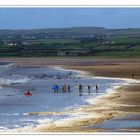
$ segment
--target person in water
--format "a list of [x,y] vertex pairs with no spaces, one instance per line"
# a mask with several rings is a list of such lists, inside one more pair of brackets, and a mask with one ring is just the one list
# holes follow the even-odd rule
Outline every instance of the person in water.
[[61,91],[64,92],[64,85],[62,85]]
[[62,92],[64,92],[64,94],[67,90],[67,86],[65,84],[63,85],[62,86]]
[[83,87],[80,83],[79,88],[79,96],[82,96],[83,88]]
[[33,94],[28,90],[29,91],[25,92],[26,97],[27,96],[31,96]]
[[59,91],[59,87],[60,86],[56,85],[55,86],[56,93],[60,92]]
[[54,93],[58,93],[59,91],[59,86],[57,85],[53,85],[52,90],[53,88]]
[[99,90],[98,85],[95,86],[96,90],[96,93],[98,93],[98,88]]
[[88,92],[90,96],[90,88],[91,88],[89,84],[88,87]]
[[54,93],[56,92],[55,86],[54,84],[52,88]]
[[28,89],[27,94],[30,94],[30,91]]
[[67,88],[68,92],[71,92],[71,88],[70,85],[67,85]]

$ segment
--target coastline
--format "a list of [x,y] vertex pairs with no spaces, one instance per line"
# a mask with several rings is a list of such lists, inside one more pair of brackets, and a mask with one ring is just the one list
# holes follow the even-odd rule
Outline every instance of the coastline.
[[[78,118],[74,120],[66,120],[63,124],[59,125],[59,122],[57,126],[55,124],[50,126],[48,126],[44,124],[43,126],[39,126],[36,128],[28,128],[28,130],[16,131],[19,132],[28,132],[26,131],[35,132],[86,132],[105,132],[105,130],[103,129],[89,128],[86,126],[93,124],[99,124],[105,121],[106,120],[110,120],[114,118],[117,118],[131,114],[139,114],[140,112],[140,101],[139,103],[140,97],[140,87],[139,89],[140,84],[138,83],[133,83],[135,84],[125,85],[113,90],[114,91],[110,93],[103,96],[98,97],[94,102],[96,102],[96,105],[87,106],[79,110],[80,112],[82,111],[86,113],[90,113],[92,115],[82,118]],[[114,61],[111,65],[109,60],[108,65],[106,61],[105,63],[107,64],[92,65],[92,66],[85,62],[85,66],[78,65],[78,63],[75,67],[75,64],[70,66],[66,65],[60,65],[61,66],[68,69],[80,70],[85,71],[92,74],[92,75],[99,76],[111,77],[120,78],[130,78],[131,80],[131,73],[126,71],[124,70],[129,68],[129,70],[128,71],[134,68],[136,71],[131,70],[135,73],[140,70],[140,67],[131,67],[138,64],[138,62],[135,64],[129,62],[129,63],[124,62],[119,65],[117,61],[116,65]],[[118,73],[114,73],[114,71],[110,73],[109,68],[114,70],[114,67],[116,67],[119,66],[118,68],[123,68],[119,71],[118,69]],[[34,59],[31,64],[36,66],[40,65],[41,66],[47,66],[47,64],[42,63],[42,65],[41,65],[39,61],[39,65]],[[138,73],[136,79],[140,79]],[[28,61],[27,62],[27,66],[29,66],[30,65]],[[24,63],[22,66],[26,66],[26,63]],[[137,131],[139,131],[140,130],[138,127]],[[56,63],[55,64],[59,66],[56,61]],[[66,60],[62,60],[65,61],[66,64]],[[123,77],[121,76],[123,73]]]
[[[131,114],[137,114],[137,112],[133,112],[129,110],[125,111],[123,110],[119,110],[121,106],[122,107],[131,107],[131,105],[129,106],[113,102],[113,100],[115,100],[122,97],[121,96],[120,93],[124,87],[128,87],[132,84],[137,83],[135,84],[140,83],[140,81],[132,79],[122,79],[126,81],[131,80],[131,82],[126,83],[123,85],[115,86],[108,91],[107,94],[101,95],[93,99],[90,99],[92,103],[89,105],[75,109],[70,111],[58,112],[33,112],[28,115],[66,115],[79,113],[80,114],[81,112],[81,116],[75,117],[71,119],[64,120],[63,123],[58,121],[53,124],[54,123],[49,124],[39,125],[37,127],[33,128],[28,128],[16,130],[18,132],[28,132],[26,131],[38,133],[47,132],[55,132],[53,133],[60,132],[73,132],[75,133],[80,132],[84,133],[84,132],[88,133],[97,132],[105,132],[105,130],[103,129],[89,129],[88,126],[92,124],[94,127],[94,124],[100,124],[105,121],[108,120],[110,120],[114,118],[117,118]],[[78,72],[80,72],[86,76],[86,74],[90,74],[83,71],[74,70],[74,71]],[[87,114],[87,116],[82,116],[83,112]],[[121,80],[121,78],[110,78],[112,79],[116,79]],[[63,70],[63,68],[55,67],[58,68]],[[132,104],[132,107],[136,107],[135,105],[133,106]],[[71,70],[69,71],[73,71],[73,70]],[[98,78],[103,78],[101,77],[100,77]],[[104,78],[109,78],[107,77],[106,77]]]

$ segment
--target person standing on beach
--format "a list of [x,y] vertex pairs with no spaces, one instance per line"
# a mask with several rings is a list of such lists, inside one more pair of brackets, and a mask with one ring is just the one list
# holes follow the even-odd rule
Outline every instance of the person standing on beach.
[[98,85],[96,85],[96,93],[98,93]]
[[90,96],[90,85],[88,85],[88,92]]
[[134,79],[134,74],[132,74],[132,78]]
[[79,86],[79,96],[82,96],[83,88],[81,84]]

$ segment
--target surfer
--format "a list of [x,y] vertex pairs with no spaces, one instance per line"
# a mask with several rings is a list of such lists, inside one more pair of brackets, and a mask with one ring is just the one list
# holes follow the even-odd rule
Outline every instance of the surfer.
[[98,93],[98,85],[94,86],[96,87],[96,93]]
[[59,86],[57,85],[53,85],[52,89],[54,90],[54,93],[58,93],[59,91]]
[[57,84],[55,87],[57,94],[59,91],[59,86]]
[[83,88],[81,84],[79,86],[79,94],[80,92],[79,96],[82,96]]
[[88,92],[90,96],[90,88],[91,88],[89,84],[88,87]]
[[71,92],[71,88],[70,85],[67,85],[67,88],[68,92]]
[[55,94],[56,90],[55,85],[54,84],[52,88]]

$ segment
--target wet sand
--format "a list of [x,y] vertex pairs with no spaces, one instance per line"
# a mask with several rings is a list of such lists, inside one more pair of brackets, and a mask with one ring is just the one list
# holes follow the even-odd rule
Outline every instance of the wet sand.
[[75,69],[80,70],[87,71],[93,74],[93,75],[100,76],[112,77],[127,78],[132,78],[132,74],[134,74],[134,78],[136,79],[140,79],[140,59],[109,59],[86,57],[56,57],[36,58],[32,57],[28,58],[24,57],[22,58],[0,58],[0,62],[14,62],[18,64],[18,65],[27,66],[46,66],[50,65],[55,66],[64,66],[71,69]]
[[[96,104],[96,105],[87,106],[78,110],[74,110],[71,112],[66,112],[69,113],[76,112],[80,111],[91,114],[89,116],[85,117],[86,116],[72,120],[66,121],[62,124],[52,124],[48,126],[44,124],[43,126],[37,126],[39,127],[32,129],[31,127],[30,131],[33,132],[106,132],[106,130],[102,128],[97,128],[91,127],[93,128],[87,127],[96,124],[100,124],[106,120],[110,120],[114,118],[118,118],[132,114],[140,114],[140,84],[136,83],[138,84],[132,84],[128,86],[124,86],[117,89],[113,91],[113,93],[101,97],[95,100]],[[134,74],[134,79],[140,79],[140,59],[103,59],[87,58],[82,58],[29,58],[10,58],[0,59],[1,62],[14,62],[18,64],[18,65],[27,66],[42,66],[53,65],[62,66],[69,69],[80,70],[85,71],[90,73],[94,76],[116,77],[121,78],[132,78],[132,74]],[[140,128],[136,128],[136,132],[140,132]],[[128,120],[131,121],[132,117]],[[22,130],[26,132],[28,130]],[[32,115],[34,114],[29,114]]]

